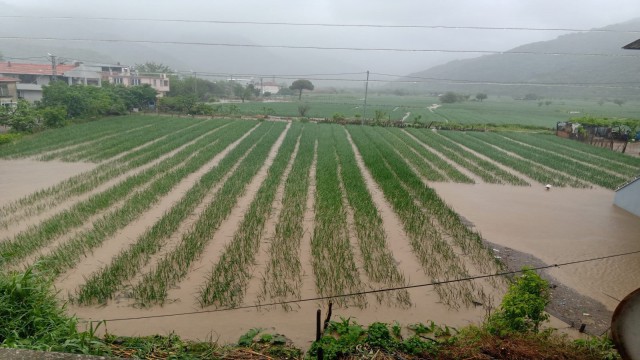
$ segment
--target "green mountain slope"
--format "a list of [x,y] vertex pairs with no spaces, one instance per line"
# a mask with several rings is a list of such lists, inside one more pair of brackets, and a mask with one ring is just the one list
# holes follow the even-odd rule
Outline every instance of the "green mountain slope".
[[[427,81],[422,84],[427,88],[440,91],[452,90],[472,93],[482,91],[498,94],[523,95],[529,93],[535,93],[545,96],[610,96],[635,97],[640,94],[640,51],[624,50],[620,48],[640,37],[640,18],[631,21],[602,28],[597,31],[563,35],[553,40],[528,44],[510,50],[502,54],[487,55],[478,58],[455,61],[413,74],[402,80],[416,79],[414,77],[440,80]],[[553,84],[553,86],[532,86],[512,85],[521,83],[534,84]],[[574,55],[551,55],[553,54],[576,54]],[[604,56],[584,54],[606,54]],[[569,84],[574,86],[563,86]]]

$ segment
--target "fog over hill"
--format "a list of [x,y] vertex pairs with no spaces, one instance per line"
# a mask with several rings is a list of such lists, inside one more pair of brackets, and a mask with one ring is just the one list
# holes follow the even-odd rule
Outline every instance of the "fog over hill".
[[[560,36],[552,40],[532,43],[514,48],[502,54],[487,55],[472,59],[458,60],[408,75],[403,81],[417,81],[423,87],[441,91],[449,90],[473,93],[480,91],[518,96],[528,93],[537,93],[544,96],[612,96],[635,97],[640,94],[640,51],[624,50],[623,46],[639,38],[640,18],[627,22],[596,29],[601,31],[574,33]],[[556,86],[530,86],[508,85],[507,84],[552,84]],[[576,54],[574,55],[553,55],[555,54]],[[442,79],[431,81],[425,79]],[[507,83],[501,85],[491,83]]]
[[[322,0],[311,2],[246,0],[241,2],[123,0],[97,1],[75,0],[0,0],[0,51],[7,59],[45,61],[48,52],[68,61],[115,62],[130,65],[147,61],[161,62],[183,72],[220,73],[224,76],[247,74],[275,75],[277,81],[290,82],[298,75],[321,74],[314,82],[317,86],[364,87],[365,71],[372,71],[371,89],[376,89],[405,74],[480,82],[602,82],[635,81],[637,72],[629,71],[630,77],[622,69],[637,63],[634,58],[531,55],[491,55],[478,57],[478,51],[506,52],[510,49],[522,51],[601,52],[620,52],[620,47],[640,34],[588,32],[558,36],[572,32],[551,29],[587,29],[611,24],[640,16],[638,0],[540,0],[533,2],[503,0],[427,2],[420,0],[408,0],[398,3],[381,0]],[[436,91],[448,88],[447,84],[426,83],[424,88]],[[616,25],[640,30],[636,21]],[[486,89],[511,94],[513,89],[491,87]],[[608,66],[617,68],[615,77],[602,69]],[[467,90],[485,89],[480,85]]]

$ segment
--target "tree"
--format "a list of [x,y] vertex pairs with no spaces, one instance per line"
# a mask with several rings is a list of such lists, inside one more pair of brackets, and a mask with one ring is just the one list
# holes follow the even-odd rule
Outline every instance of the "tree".
[[479,93],[477,94],[476,95],[476,99],[480,101],[481,103],[484,100],[488,98],[487,94],[483,93]]
[[167,65],[150,61],[143,64],[135,64],[134,68],[140,73],[173,73],[173,70]]
[[308,80],[304,79],[300,79],[295,81],[294,81],[290,87],[288,87],[292,90],[298,90],[299,92],[299,100],[301,100],[301,95],[303,90],[307,90],[312,91],[314,90],[314,85]]
[[305,117],[307,113],[310,109],[310,106],[307,104],[300,104],[298,107],[298,112],[301,117]]
[[458,101],[459,101],[459,95],[453,92],[447,92],[441,96],[440,97],[440,102],[443,103],[454,103]]
[[40,126],[40,120],[39,115],[35,107],[25,100],[19,98],[17,105],[14,107],[8,107],[0,106],[0,125],[4,125],[9,127],[13,130],[19,132],[31,132]]

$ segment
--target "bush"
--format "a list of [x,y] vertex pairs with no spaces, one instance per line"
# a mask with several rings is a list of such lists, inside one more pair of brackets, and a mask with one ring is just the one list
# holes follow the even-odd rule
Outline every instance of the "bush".
[[490,332],[501,335],[514,332],[538,332],[540,324],[548,319],[550,316],[543,311],[550,300],[549,288],[547,281],[543,279],[534,271],[529,268],[525,267],[522,274],[509,288],[503,299],[499,310],[490,317],[487,325]]
[[22,135],[18,133],[9,133],[7,134],[0,134],[0,145],[9,143],[22,137]]

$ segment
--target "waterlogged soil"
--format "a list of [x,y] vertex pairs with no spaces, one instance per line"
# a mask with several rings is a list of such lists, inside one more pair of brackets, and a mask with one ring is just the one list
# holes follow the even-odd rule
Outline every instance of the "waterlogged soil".
[[48,161],[46,162],[26,159],[10,160],[0,159],[0,206],[4,206],[34,192],[45,189],[71,177],[84,172],[92,170],[97,165],[90,163],[70,163],[58,161]]
[[[546,191],[543,186],[521,187],[480,184],[471,185],[435,183],[430,184],[446,202],[459,214],[466,218],[496,250],[494,255],[503,259],[510,269],[519,269],[522,265],[541,266],[576,261],[640,250],[640,222],[639,218],[613,205],[614,192],[602,188],[584,189],[564,189],[556,188]],[[640,286],[640,254],[636,254],[551,268],[543,272],[555,287],[552,291],[553,301],[548,310],[578,328],[584,322],[593,333],[606,330],[613,310],[621,299]]]

